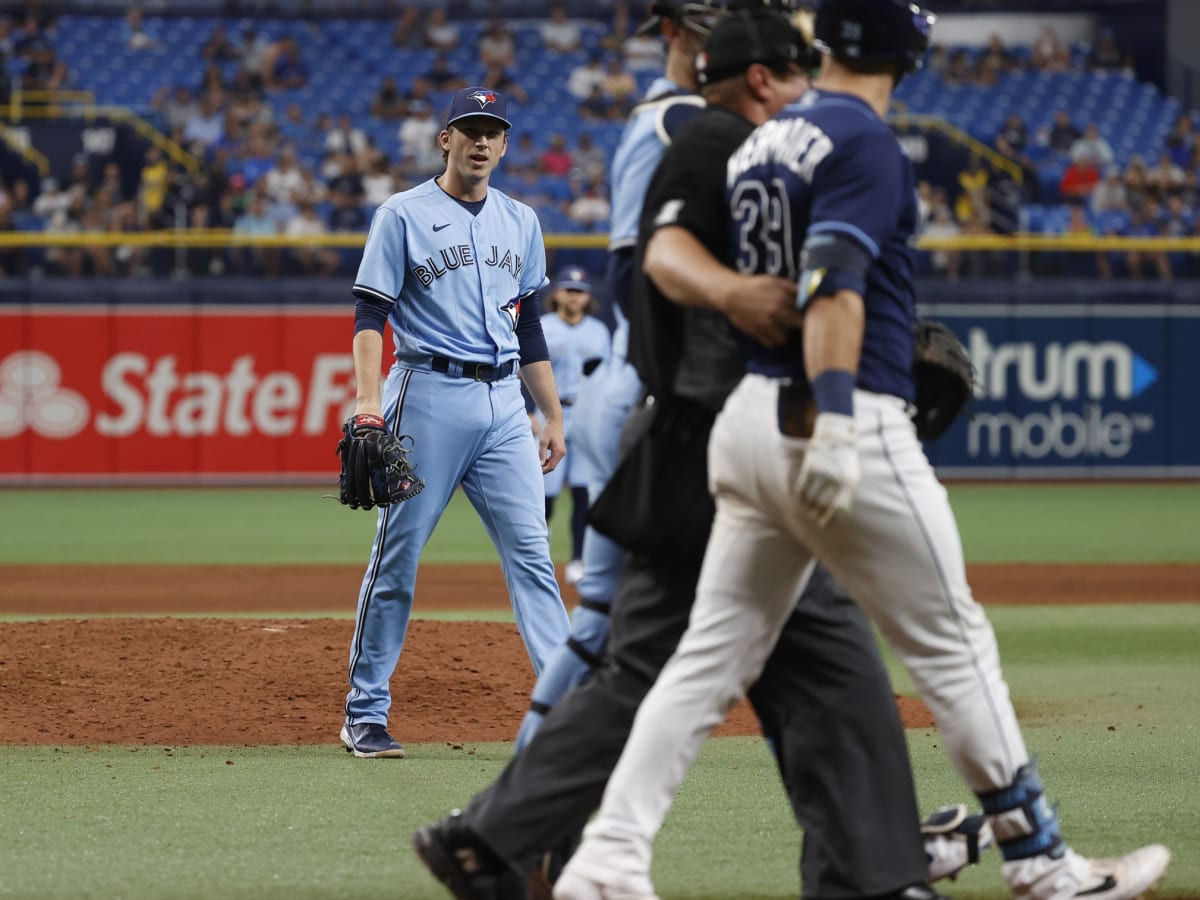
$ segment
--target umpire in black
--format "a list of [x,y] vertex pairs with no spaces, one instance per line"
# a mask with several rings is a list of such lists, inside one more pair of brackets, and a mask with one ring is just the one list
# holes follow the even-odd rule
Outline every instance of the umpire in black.
[[[808,48],[789,20],[777,12],[756,12],[721,20],[696,64],[708,106],[677,134],[651,180],[640,226],[632,308],[630,357],[648,390],[622,435],[623,458],[604,502],[597,501],[594,524],[633,551],[613,603],[608,664],[554,706],[534,738],[466,809],[415,833],[417,854],[455,897],[482,900],[521,895],[507,886],[512,871],[530,874],[530,896],[548,896],[536,867],[545,855],[579,833],[598,804],[631,728],[637,708],[685,630],[715,508],[707,488],[706,446],[713,419],[744,371],[730,324],[772,346],[793,338],[795,283],[766,276],[742,276],[733,271],[725,183],[725,161],[751,132],[805,87]],[[866,617],[827,573],[816,571],[758,682],[748,695],[777,757],[795,815],[804,832],[801,872],[804,898],[916,898],[937,896],[925,886],[927,867],[905,738],[884,665]],[[630,502],[645,515],[628,519]]]

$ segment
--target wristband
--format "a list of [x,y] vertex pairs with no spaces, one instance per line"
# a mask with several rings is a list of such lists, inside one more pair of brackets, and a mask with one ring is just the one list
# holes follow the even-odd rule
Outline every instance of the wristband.
[[855,382],[855,375],[847,370],[831,369],[821,373],[810,382],[818,413],[835,413],[853,417],[853,393]]
[[354,427],[370,427],[386,429],[385,421],[382,417],[371,414],[356,414],[353,418]]

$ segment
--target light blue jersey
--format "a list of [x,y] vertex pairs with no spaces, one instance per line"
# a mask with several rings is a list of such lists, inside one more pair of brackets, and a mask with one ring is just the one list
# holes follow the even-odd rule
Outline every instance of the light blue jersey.
[[567,408],[576,400],[584,376],[583,367],[585,361],[594,359],[604,361],[610,358],[612,340],[610,332],[600,320],[587,314],[578,324],[570,325],[554,311],[542,315],[541,322],[559,395]]
[[[411,459],[427,487],[408,501],[379,509],[371,556],[360,586],[345,708],[346,728],[387,723],[391,702],[390,681],[400,657],[412,609],[421,553],[455,491],[462,488],[496,547],[517,625],[537,673],[570,632],[549,552],[541,463],[515,370],[521,353],[516,329],[522,298],[547,284],[542,233],[535,212],[491,187],[481,203],[459,203],[432,180],[392,197],[376,210],[353,291],[360,300],[390,303],[389,321],[395,336],[396,358],[383,385],[381,405],[388,430],[411,439]],[[485,378],[474,363],[489,363]]]
[[578,324],[570,325],[555,312],[543,314],[541,321],[560,398],[563,406],[564,428],[567,450],[563,463],[545,477],[545,496],[556,497],[565,486],[587,488],[592,478],[586,455],[580,449],[574,436],[575,406],[587,379],[582,371],[585,361],[598,360],[603,364],[610,359],[612,351],[612,336],[605,325],[597,318],[587,314]]
[[641,210],[650,179],[675,131],[704,105],[703,99],[689,90],[664,77],[659,77],[650,85],[643,100],[631,113],[613,158],[611,177],[612,208],[609,251],[634,247],[636,241]]
[[355,295],[394,302],[389,318],[394,336],[397,361],[421,367],[433,356],[498,365],[519,358],[519,343],[515,331],[521,297],[546,285],[544,242],[539,221],[532,209],[492,187],[477,215],[446,193],[432,179],[412,189],[392,196],[375,212],[353,290]]

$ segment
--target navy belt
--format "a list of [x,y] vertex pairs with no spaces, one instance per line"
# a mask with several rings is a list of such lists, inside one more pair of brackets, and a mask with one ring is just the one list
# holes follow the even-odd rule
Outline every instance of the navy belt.
[[487,363],[462,362],[443,357],[432,357],[431,367],[433,371],[482,382],[493,382],[511,375],[516,369],[517,365],[515,360],[511,360],[498,366]]

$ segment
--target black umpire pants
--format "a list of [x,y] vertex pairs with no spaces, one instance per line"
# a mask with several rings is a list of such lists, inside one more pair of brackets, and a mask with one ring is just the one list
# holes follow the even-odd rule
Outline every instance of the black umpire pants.
[[[805,831],[801,861],[802,897],[836,900],[884,895],[926,880],[927,869],[906,742],[887,674],[867,617],[826,571],[818,567],[749,698],[775,751],[795,817]],[[516,868],[537,855],[561,847],[565,835],[578,836],[597,806],[625,743],[639,705],[685,632],[705,549],[703,541],[689,551],[658,558],[641,554],[630,559],[613,601],[608,664],[555,704],[531,742],[509,762],[499,779],[474,798],[464,812],[465,821],[483,842]],[[688,462],[703,475],[706,442],[689,441]],[[706,479],[699,482],[706,497]]]

